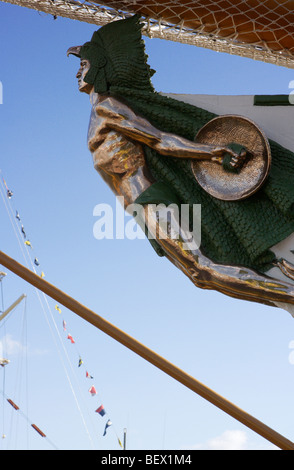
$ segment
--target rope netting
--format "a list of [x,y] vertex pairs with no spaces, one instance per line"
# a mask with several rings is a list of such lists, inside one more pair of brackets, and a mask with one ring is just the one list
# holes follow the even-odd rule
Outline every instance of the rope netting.
[[98,25],[103,25],[111,21],[124,18],[135,13],[140,13],[144,22],[143,35],[170,40],[246,57],[287,67],[294,68],[294,0],[267,0],[263,1],[253,0],[150,0],[144,2],[140,0],[104,0],[103,3],[97,1],[55,0],[3,0],[4,2],[34,9],[57,16],[61,16]]

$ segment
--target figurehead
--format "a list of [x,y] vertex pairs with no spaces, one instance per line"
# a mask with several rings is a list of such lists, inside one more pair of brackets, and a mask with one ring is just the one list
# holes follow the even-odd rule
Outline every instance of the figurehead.
[[[154,91],[151,81],[151,77],[154,72],[147,63],[147,56],[145,52],[145,45],[142,39],[141,32],[142,26],[139,15],[135,15],[126,19],[115,21],[103,26],[94,33],[90,41],[81,46],[75,46],[68,49],[67,55],[73,55],[88,63],[84,62],[84,72],[83,81],[94,88],[95,93],[105,94],[111,92],[111,87],[123,87],[135,89],[142,91]],[[79,91],[86,91],[82,89]]]

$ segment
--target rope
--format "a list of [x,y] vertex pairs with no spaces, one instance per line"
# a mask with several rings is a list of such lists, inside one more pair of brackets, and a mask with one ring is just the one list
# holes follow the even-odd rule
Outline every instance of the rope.
[[[94,444],[85,419],[79,403],[79,401],[74,388],[67,369],[59,347],[60,344],[71,370],[71,371],[76,379],[76,375],[67,352],[63,342],[61,336],[50,307],[47,298],[44,293],[40,294],[39,290],[35,288],[35,292],[39,301],[46,321],[54,341],[59,358],[64,370],[68,383],[72,393],[88,438],[93,449],[94,449]],[[3,184],[2,180],[0,180],[0,193],[6,210],[21,250],[27,268],[31,268],[36,275],[37,273],[34,264],[29,253],[29,248],[25,245],[26,251],[24,248],[21,231],[19,227],[15,222],[14,213],[10,204],[7,202],[5,186]],[[47,314],[46,308],[48,312],[59,341],[58,346],[57,340]]]
[[58,450],[57,446],[41,431],[39,427],[34,424],[25,413],[23,413],[21,409],[9,398],[8,397],[3,390],[0,390],[3,396],[3,399],[7,401],[12,407],[15,411],[17,411],[19,415],[27,421],[30,426],[34,429],[56,450]]
[[[290,48],[285,42],[293,36],[292,13],[290,6],[281,5],[278,0],[259,2],[256,7],[250,6],[250,2],[240,2],[237,6],[233,0],[217,0],[207,5],[205,1],[199,2],[168,0],[153,0],[150,5],[143,5],[135,0],[105,0],[103,5],[99,5],[95,2],[87,1],[63,0],[3,0],[4,2],[29,8],[51,14],[55,19],[59,16],[102,26],[112,21],[124,18],[136,12],[141,14],[145,25],[142,32],[146,36],[188,44],[213,50],[241,56],[290,68],[294,68],[294,42]],[[266,35],[270,36],[270,42],[263,40]],[[271,19],[274,11],[275,20]],[[224,27],[224,13],[226,21]]]
[[[2,411],[2,438],[3,440],[6,436],[5,435],[5,413],[4,398],[3,396]],[[4,296],[2,280],[0,281],[1,291],[1,303],[2,313],[4,310]],[[2,385],[4,392],[5,390],[5,386],[6,380],[5,382],[6,376],[6,371],[4,366],[3,369],[3,380]],[[2,347],[2,351],[3,357],[3,359],[5,355],[4,352],[4,347]],[[4,330],[4,338],[6,337],[6,333]]]

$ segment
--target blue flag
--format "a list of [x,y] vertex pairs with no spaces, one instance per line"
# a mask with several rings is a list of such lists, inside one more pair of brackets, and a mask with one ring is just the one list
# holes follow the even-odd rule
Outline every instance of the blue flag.
[[95,411],[98,413],[102,416],[103,416],[107,413],[106,412],[103,405],[102,405]]
[[108,428],[109,427],[113,424],[112,423],[109,419],[106,423],[104,431],[103,436],[105,436]]

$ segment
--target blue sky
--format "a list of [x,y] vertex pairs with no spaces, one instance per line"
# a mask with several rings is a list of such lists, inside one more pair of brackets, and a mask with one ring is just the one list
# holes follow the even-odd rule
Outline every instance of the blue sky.
[[[157,257],[147,240],[96,240],[93,235],[93,208],[101,202],[115,206],[114,196],[94,170],[86,142],[90,108],[88,97],[78,92],[75,76],[79,65],[77,59],[65,55],[68,47],[87,42],[96,26],[62,18],[54,20],[52,16],[0,2],[1,80],[3,87],[3,103],[0,107],[1,134],[0,145],[0,170],[14,196],[10,201],[0,198],[1,250],[24,264],[23,245],[14,230],[15,222],[9,215],[17,209],[34,250],[24,252],[38,258],[47,280],[223,396],[291,440],[294,436],[291,417],[293,413],[294,367],[289,358],[289,344],[294,338],[293,317],[281,310],[236,300],[217,293],[198,289],[179,271],[166,260]],[[132,449],[217,449],[222,448],[271,449],[271,444],[64,308],[61,315],[55,309],[55,301],[41,297],[27,284],[9,273],[3,284],[5,307],[23,292],[27,294],[26,308],[19,306],[0,332],[0,339],[9,346],[11,363],[0,372],[1,390],[18,404],[26,417],[15,418],[15,411],[1,398],[1,412],[4,416],[2,449],[32,448],[51,449],[53,443],[60,449],[118,449],[117,436],[123,439],[123,429],[127,427],[127,448]],[[214,94],[277,94],[289,92],[289,82],[294,79],[292,70],[194,47],[155,39],[145,39],[150,66],[158,71],[152,81],[158,91],[181,93]],[[37,424],[46,434],[50,442],[32,431],[27,422]],[[102,418],[94,411],[103,402],[108,415]],[[113,424],[103,438],[105,419],[110,418]],[[98,392],[97,397],[91,397],[88,391],[93,382]],[[73,346],[65,336],[70,331],[76,342]],[[23,312],[28,316],[24,328],[20,320]],[[86,368],[95,378],[91,381],[85,378]],[[62,330],[62,319],[67,321],[67,333]],[[79,354],[85,363],[78,369]]]

